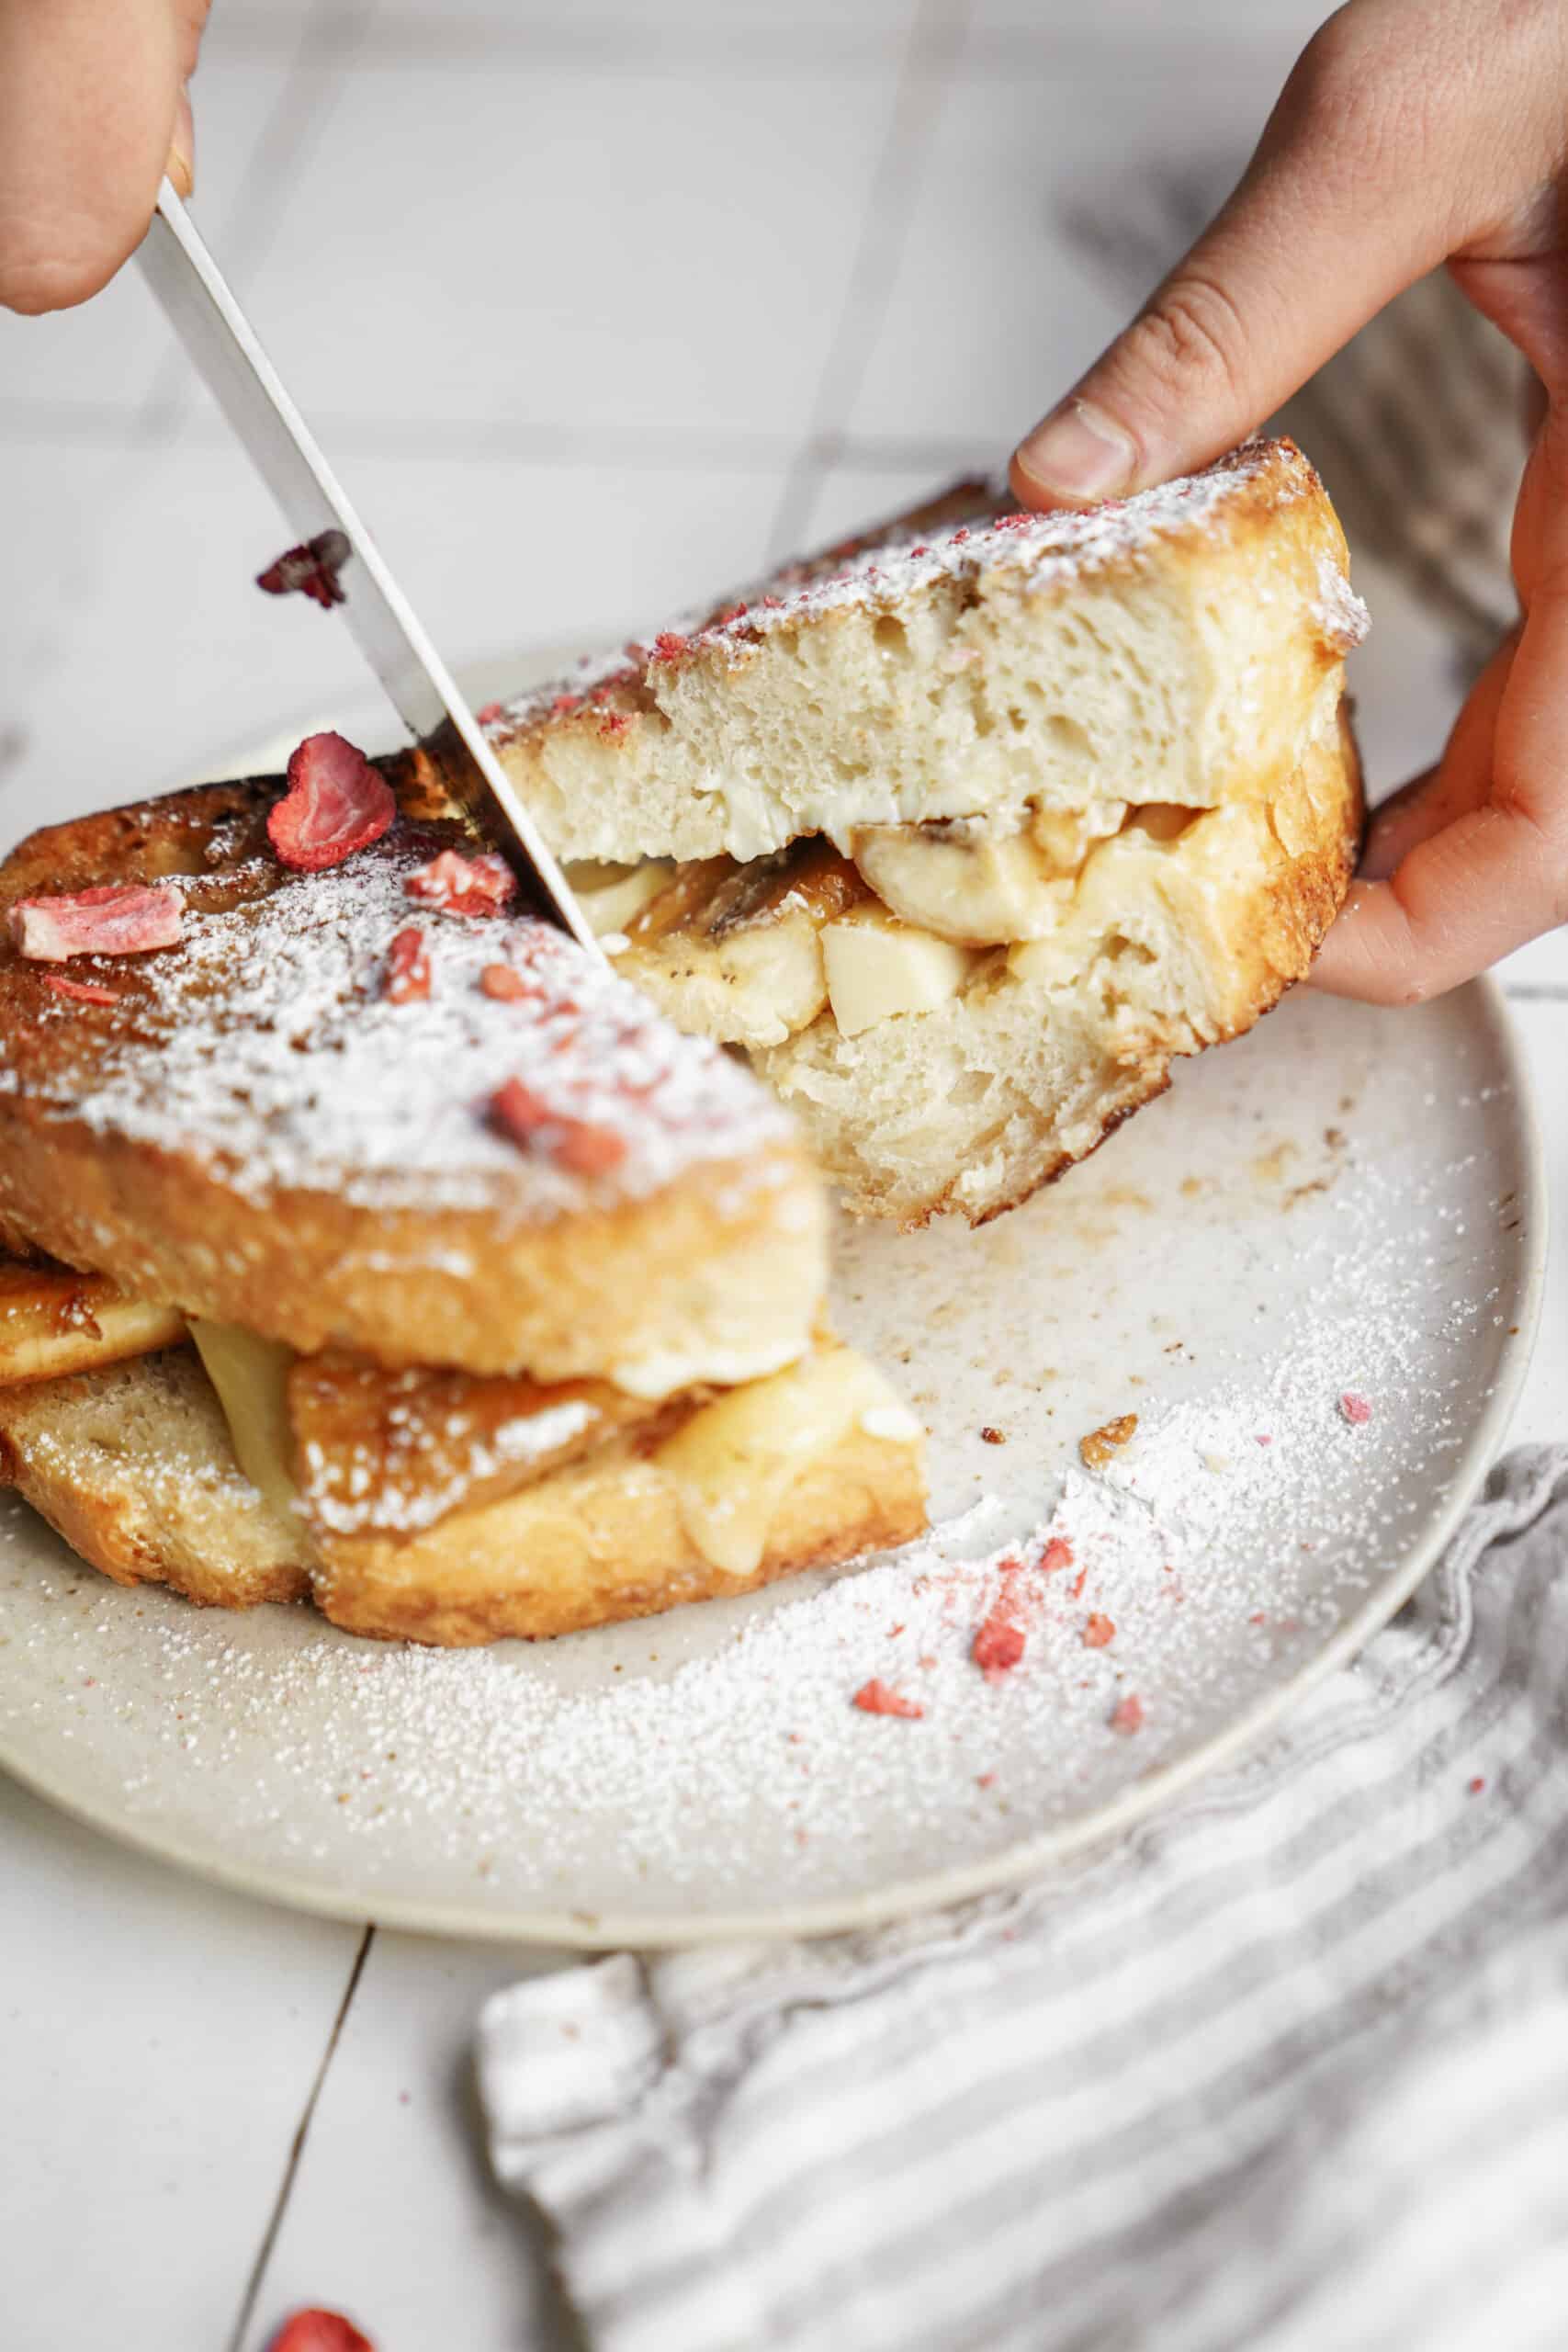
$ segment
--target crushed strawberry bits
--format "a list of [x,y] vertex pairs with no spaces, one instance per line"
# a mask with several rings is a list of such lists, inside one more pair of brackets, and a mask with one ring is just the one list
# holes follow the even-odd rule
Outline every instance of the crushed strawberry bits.
[[311,2308],[294,2312],[272,2339],[267,2352],[376,2352],[372,2342],[342,2313],[320,2308]]
[[500,1001],[521,1002],[536,993],[518,969],[508,964],[496,963],[485,967],[479,975],[479,987],[486,996]]
[[1344,1421],[1352,1426],[1364,1426],[1371,1421],[1372,1408],[1369,1400],[1358,1392],[1345,1392],[1338,1400],[1338,1410]]
[[522,1148],[539,1151],[559,1167],[585,1176],[604,1175],[617,1168],[626,1156],[626,1138],[610,1127],[578,1119],[555,1108],[519,1079],[513,1078],[491,1097],[489,1108],[493,1125]]
[[146,953],[178,944],[182,935],[184,904],[179,890],[171,884],[100,886],[65,896],[28,899],[16,901],[7,914],[8,930],[20,956],[30,960],[64,961],[78,955],[119,955]]
[[82,1001],[102,1005],[111,1005],[118,1001],[118,991],[96,983],[74,981],[51,974],[43,976],[42,985],[57,995]]
[[972,1659],[989,1681],[1004,1677],[1021,1661],[1027,1645],[1024,1630],[1009,1612],[1005,1604],[999,1600],[975,1633],[971,1649]]
[[909,1720],[922,1720],[924,1712],[919,1703],[897,1692],[879,1679],[873,1678],[861,1686],[852,1696],[852,1704],[858,1710],[872,1714],[896,1717]]
[[299,871],[313,872],[333,867],[385,835],[398,814],[390,786],[365,755],[338,733],[328,731],[307,737],[291,755],[287,771],[288,793],[268,813],[267,832],[279,862]]
[[256,585],[269,594],[302,594],[326,609],[347,600],[337,577],[353,552],[346,535],[334,527],[305,543],[290,548],[256,577]]
[[491,852],[468,855],[446,848],[425,865],[407,876],[402,886],[406,896],[442,912],[479,918],[497,914],[509,904],[515,892],[515,879],[504,860]]
[[427,999],[431,991],[431,966],[423,933],[413,925],[398,933],[390,943],[381,994],[389,1002],[400,1003]]

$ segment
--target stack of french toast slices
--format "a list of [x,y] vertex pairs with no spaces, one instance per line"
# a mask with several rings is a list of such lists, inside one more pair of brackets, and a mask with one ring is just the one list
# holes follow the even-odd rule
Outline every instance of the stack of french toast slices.
[[1081,516],[1009,516],[972,488],[485,719],[602,935],[602,958],[519,910],[506,866],[443,807],[418,752],[371,762],[334,735],[303,743],[287,776],[182,792],[35,832],[0,869],[0,1473],[107,1575],[231,1607],[307,1599],[351,1631],[446,1645],[557,1634],[669,1607],[908,1540],[925,1525],[924,1433],[882,1374],[832,1335],[823,1168],[855,1209],[915,1225],[940,1208],[989,1217],[1060,1171],[1165,1083],[1171,1058],[1241,1032],[1303,973],[1348,886],[1361,815],[1357,765],[1343,712],[1343,656],[1362,625],[1328,499],[1291,444],[1258,443],[1187,482]]

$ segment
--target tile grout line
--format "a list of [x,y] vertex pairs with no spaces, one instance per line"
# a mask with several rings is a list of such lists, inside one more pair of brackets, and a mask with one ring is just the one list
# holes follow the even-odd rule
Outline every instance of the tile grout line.
[[957,65],[967,28],[968,0],[920,0],[899,73],[890,128],[867,197],[840,316],[830,342],[808,425],[780,493],[766,561],[770,566],[789,557],[805,527],[815,490],[843,452],[846,419],[885,319],[908,229],[911,204],[946,87],[946,71]]
[[[476,64],[565,72],[596,68],[642,79],[661,69],[682,77],[698,66],[710,75],[738,80],[780,68],[804,82],[827,80],[844,71],[874,70],[902,45],[896,28],[847,29],[830,21],[812,28],[816,45],[805,54],[794,31],[750,24],[727,26],[723,45],[715,44],[713,23],[701,19],[671,22],[661,16],[650,32],[649,14],[601,17],[581,30],[536,18],[524,24],[494,17],[407,9],[379,12],[366,62],[372,67],[471,70]],[[260,43],[265,37],[262,19],[225,17],[235,39]]]
[[366,1925],[318,2067],[312,2080],[264,2233],[243,2290],[226,2352],[243,2352],[243,2340],[253,2320],[275,2246],[287,2211],[316,2109],[375,1939],[374,1922]]
[[[481,464],[505,458],[520,462],[704,470],[715,458],[736,467],[787,469],[798,458],[802,445],[796,435],[708,427],[582,426],[494,418],[396,419],[321,410],[314,420],[324,438],[370,457],[467,458]],[[134,413],[105,402],[79,401],[67,406],[0,392],[0,425],[65,444],[120,449],[133,446]],[[982,440],[943,435],[901,437],[874,433],[835,435],[834,462],[888,471],[973,468],[985,460]],[[202,410],[186,419],[186,430],[193,444],[230,447],[231,436],[220,419]]]

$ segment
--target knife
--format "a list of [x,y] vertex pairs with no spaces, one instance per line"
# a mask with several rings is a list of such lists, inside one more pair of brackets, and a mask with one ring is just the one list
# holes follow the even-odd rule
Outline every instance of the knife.
[[558,864],[490,747],[479,726],[290,398],[171,183],[165,178],[139,259],[147,282],[295,534],[305,543],[336,531],[347,543],[337,598],[352,635],[412,737],[435,760],[451,797],[504,854],[536,907],[588,949],[602,954]]

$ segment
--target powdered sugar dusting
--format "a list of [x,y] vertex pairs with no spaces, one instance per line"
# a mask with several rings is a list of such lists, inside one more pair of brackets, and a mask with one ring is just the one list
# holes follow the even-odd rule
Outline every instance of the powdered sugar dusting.
[[[1386,1582],[1466,1470],[1466,1451],[1522,1321],[1524,1162],[1484,1007],[1463,998],[1397,1013],[1302,997],[1224,1056],[1207,1058],[1067,1184],[979,1233],[860,1234],[843,1256],[842,1328],[884,1362],[932,1430],[939,1527],[921,1544],[850,1570],[548,1645],[442,1654],[357,1642],[293,1610],[232,1622],[146,1593],[112,1593],[15,1514],[0,1572],[11,1645],[0,1652],[0,1740],[55,1783],[90,1764],[144,1837],[175,1839],[193,1819],[222,1825],[211,1841],[326,1894],[352,1887],[368,1911],[428,1899],[503,1924],[542,1910],[684,1933],[719,1917],[836,1902],[946,1868],[998,1863],[1045,1831],[1069,1829],[1280,1690]],[[973,1655],[976,1630],[999,1610],[1023,1632],[1022,1654],[989,1679]],[[1131,1410],[1138,1430],[1100,1471],[1078,1464],[1079,1437]],[[852,1702],[873,1682],[919,1705],[919,1716],[886,1717]],[[1371,1406],[1366,1424],[1346,1422],[1346,1394]]]
[[1318,594],[1314,614],[1331,643],[1341,652],[1349,652],[1363,641],[1371,628],[1371,616],[1366,604],[1353,590],[1340,568],[1324,555],[1316,561]]
[[[892,529],[826,570],[818,561],[793,564],[739,592],[716,610],[690,614],[614,653],[590,659],[566,678],[544,684],[489,711],[486,724],[492,740],[502,744],[548,716],[568,716],[584,703],[602,702],[617,684],[636,685],[649,670],[678,665],[697,646],[742,650],[780,626],[848,607],[884,610],[941,581],[1010,574],[1042,585],[1064,584],[1145,549],[1162,537],[1213,531],[1227,505],[1269,471],[1280,473],[1280,497],[1302,496],[1316,479],[1305,458],[1288,445],[1257,438],[1201,472],[1086,510],[1044,514],[1008,509],[1006,484],[976,485],[976,511],[966,520],[923,536],[915,526]],[[1345,596],[1365,615],[1346,585]]]
[[[287,878],[227,911],[187,911],[184,945],[130,972],[107,966],[131,1010],[105,1047],[61,1013],[38,1091],[28,1084],[19,1046],[0,1083],[46,1092],[51,1106],[104,1134],[200,1155],[242,1196],[262,1204],[285,1188],[325,1189],[362,1207],[484,1208],[521,1223],[547,1220],[592,1198],[649,1194],[697,1161],[739,1159],[791,1133],[786,1116],[726,1054],[669,1028],[638,995],[555,930],[530,919],[464,918],[414,907],[403,886],[430,853],[400,830],[332,871]],[[410,1001],[385,994],[389,950],[418,912],[429,969],[429,994]],[[536,1151],[498,1132],[486,1109],[498,1089],[519,1079],[547,1115]],[[567,1167],[548,1148],[553,1118],[562,1132],[605,1129],[618,1146],[596,1173]],[[481,972],[501,960],[516,966],[528,985],[522,1001],[497,1001],[480,987]]]

